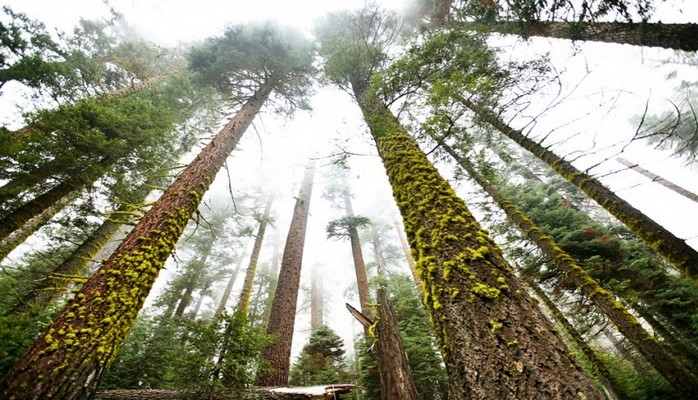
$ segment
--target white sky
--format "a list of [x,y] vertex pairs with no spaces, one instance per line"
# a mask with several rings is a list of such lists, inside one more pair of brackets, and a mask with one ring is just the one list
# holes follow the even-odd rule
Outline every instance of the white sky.
[[[336,139],[350,138],[349,150],[368,155],[353,158],[351,162],[356,184],[355,213],[367,215],[388,215],[394,207],[385,175],[366,134],[359,110],[346,94],[328,88],[318,89],[311,113],[300,112],[292,121],[280,121],[268,114],[255,123],[258,134],[250,129],[229,162],[234,187],[244,187],[255,183],[261,170],[278,182],[282,194],[274,209],[279,216],[278,229],[282,238],[286,236],[288,223],[305,161],[309,155],[324,156],[335,151]],[[614,109],[604,115],[604,111],[596,111],[573,125],[559,129],[559,139],[578,131],[587,133],[582,138],[555,149],[561,152],[589,148],[589,135],[593,135],[597,143],[611,143],[632,134],[634,128],[627,122],[632,115],[641,112],[648,97],[653,96],[658,104],[671,95],[672,86],[665,83],[666,68],[657,67],[656,60],[671,55],[669,51],[605,44],[580,44],[575,47],[566,41],[535,39],[528,43],[517,41],[512,51],[518,54],[550,51],[554,64],[564,72],[563,78],[568,90],[575,85],[587,69],[591,71],[567,102],[542,118],[532,133],[540,135],[583,113],[584,109],[605,105],[607,110],[610,96],[623,91]],[[115,0],[110,3],[147,37],[166,45],[201,39],[219,33],[226,24],[270,18],[307,30],[312,26],[314,19],[328,11],[361,6],[363,1],[289,1],[263,0],[255,1]],[[332,272],[323,278],[334,305],[324,320],[342,336],[349,348],[354,334],[361,331],[344,309],[343,292],[354,280],[348,243],[324,240],[324,228],[328,221],[339,216],[320,196],[326,183],[320,175],[327,159],[318,162],[304,261],[306,279],[311,265],[318,265]],[[633,172],[625,172],[603,179],[605,183],[633,204],[694,246],[698,248],[698,206]],[[96,18],[105,14],[107,7],[99,0],[4,0],[4,4],[64,31],[70,31],[79,18]],[[634,146],[623,156],[698,193],[698,170],[641,146]],[[664,22],[696,22],[698,3],[691,0],[660,2],[659,7]],[[296,323],[298,334],[294,343],[294,355],[306,341],[309,318],[302,316]],[[621,169],[612,159],[593,172]],[[582,168],[592,164],[598,158],[589,156],[576,163]],[[226,190],[226,179],[215,182],[213,190]],[[459,191],[468,202],[469,186],[458,185]],[[156,289],[166,284],[167,269],[156,283]],[[380,2],[394,8],[400,8],[402,0]],[[16,115],[6,108],[0,111],[0,120],[7,121],[7,114]],[[695,73],[682,72],[681,78],[698,80]],[[262,259],[268,259],[272,254],[263,254]]]

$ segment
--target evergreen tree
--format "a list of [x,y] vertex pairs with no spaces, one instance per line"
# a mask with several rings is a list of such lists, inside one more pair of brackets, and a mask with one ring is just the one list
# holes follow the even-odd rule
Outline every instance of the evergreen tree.
[[328,326],[322,325],[311,333],[308,344],[304,346],[297,360],[291,369],[289,383],[290,385],[299,386],[329,385],[335,383],[343,383],[347,376],[347,371],[345,370],[343,356],[345,352],[342,339]]

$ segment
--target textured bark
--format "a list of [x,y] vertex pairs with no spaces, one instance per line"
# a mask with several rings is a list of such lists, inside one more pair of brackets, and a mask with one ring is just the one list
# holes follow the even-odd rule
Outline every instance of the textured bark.
[[[369,296],[368,281],[361,245],[361,243],[356,226],[350,225],[348,230],[357,283],[360,304],[362,313],[367,313],[368,311]],[[345,207],[345,212],[347,217],[355,217],[349,193],[345,192],[343,196]]]
[[202,196],[268,97],[272,87],[264,84],[185,169],[126,237],[115,251],[90,278],[18,361],[0,380],[0,393],[4,399],[85,399],[93,397],[100,380],[132,326],[160,270],[169,256],[192,214],[197,210]]
[[261,358],[269,362],[270,370],[259,371],[255,381],[257,386],[285,386],[288,382],[290,363],[291,349],[295,319],[306,230],[314,176],[315,162],[311,161],[307,165],[295,206],[283,254],[276,291],[272,304],[266,333],[276,335],[276,340],[265,348],[262,353]]
[[258,231],[255,240],[249,263],[247,268],[244,282],[241,291],[237,307],[237,310],[247,312],[249,305],[253,282],[256,274],[257,266],[265,233],[274,199],[274,195],[269,195],[262,218],[259,223]]
[[690,23],[665,24],[661,23],[601,22],[551,22],[539,21],[533,22],[513,21],[511,22],[497,22],[490,24],[473,23],[468,25],[500,33],[520,35],[526,37],[533,36],[575,40],[582,41],[590,41],[662,48],[689,51],[698,51],[698,24]]
[[562,327],[567,335],[582,352],[589,362],[595,374],[604,387],[610,400],[615,399],[630,399],[616,378],[606,367],[602,360],[597,357],[596,353],[586,342],[577,329],[573,326],[540,286],[530,278],[524,278],[527,285],[543,303],[549,311],[555,322]]
[[471,101],[460,96],[456,95],[457,100],[477,114],[484,121],[488,123],[550,166],[560,175],[576,186],[605,209],[678,269],[694,280],[698,280],[698,251],[687,244],[684,240],[677,237],[659,224],[618,196],[593,177],[581,171],[540,144],[528,138],[520,131],[509,126],[490,110],[479,106]]
[[460,399],[583,398],[590,400],[604,398],[570,353],[562,339],[523,288],[521,283],[503,257],[499,248],[473,217],[465,203],[454,191],[382,102],[374,96],[364,95],[356,89],[357,100],[376,143],[402,217],[413,254],[417,255],[417,270],[421,279],[425,303],[430,314],[449,378],[449,398]]
[[621,157],[617,157],[616,160],[620,163],[646,177],[654,182],[656,182],[677,193],[693,201],[698,203],[698,194],[692,192],[675,183],[668,180],[641,167],[637,164],[631,162]]
[[594,304],[615,324],[617,328],[657,370],[661,374],[675,387],[689,398],[698,398],[698,380],[684,365],[669,354],[660,344],[654,336],[648,333],[634,316],[607,291],[582,268],[578,266],[570,255],[557,246],[550,237],[545,234],[511,202],[507,199],[480,174],[468,160],[458,154],[448,145],[442,144],[443,149],[455,159],[467,172],[495,201],[508,217],[554,264],[558,268],[565,273],[566,278],[572,281],[584,296]]
[[419,399],[403,343],[398,330],[397,319],[389,300],[387,293],[384,288],[378,288],[377,293],[378,304],[377,309],[378,318],[376,329],[376,333],[378,340],[378,356],[381,386],[381,400],[391,400],[395,399],[408,400],[415,400]]

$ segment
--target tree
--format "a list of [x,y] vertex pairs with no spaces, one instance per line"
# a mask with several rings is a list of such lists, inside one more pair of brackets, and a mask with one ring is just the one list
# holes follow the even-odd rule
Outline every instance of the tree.
[[[449,397],[464,398],[579,397],[602,398],[590,379],[569,354],[564,343],[522,288],[521,284],[504,259],[498,247],[472,216],[463,200],[459,198],[387,107],[385,102],[370,86],[371,75],[380,70],[388,40],[395,32],[380,14],[370,9],[364,9],[354,14],[331,15],[323,21],[316,31],[320,42],[320,51],[325,60],[324,69],[330,80],[351,90],[360,107],[379,152],[404,222],[407,235],[412,251],[417,257],[417,269],[422,282],[424,300],[430,312],[450,381]],[[531,379],[536,379],[536,385],[527,384]]]
[[636,347],[669,382],[689,397],[696,395],[695,389],[698,385],[698,379],[692,375],[688,368],[673,357],[660,345],[658,341],[643,328],[634,316],[618,303],[612,294],[607,291],[582,268],[576,264],[571,256],[562,249],[511,202],[507,199],[478,172],[470,161],[459,154],[447,144],[442,143],[443,149],[461,165],[468,173],[495,201],[507,215],[509,219],[521,229],[525,234],[574,284],[582,294],[593,302],[616,326],[619,331],[633,343]]
[[694,193],[689,190],[678,185],[644,168],[621,157],[617,157],[616,160],[620,163],[632,170],[641,174],[654,182],[656,182],[677,193],[693,201],[698,203],[698,194]]
[[332,329],[325,325],[322,325],[311,333],[308,344],[304,346],[296,362],[291,369],[289,384],[296,386],[303,386],[326,385],[343,382],[348,373],[344,369],[344,363],[343,356],[345,352],[343,341]]
[[256,378],[256,386],[286,386],[289,378],[291,348],[300,280],[304,244],[312,190],[315,167],[315,161],[311,159],[306,166],[304,175],[294,209],[293,216],[284,249],[278,281],[270,312],[266,333],[275,336],[274,342],[263,349],[262,359],[268,361],[270,367],[259,371]]
[[[58,397],[68,399],[90,397],[132,325],[162,266],[215,175],[272,92],[280,87],[283,94],[302,94],[304,89],[300,85],[307,82],[307,74],[311,71],[308,47],[298,40],[292,48],[279,31],[268,25],[228,30],[225,36],[208,40],[208,48],[226,46],[236,57],[228,58],[224,69],[211,58],[206,59],[219,76],[216,80],[219,88],[230,90],[241,80],[230,80],[243,73],[250,79],[244,84],[254,83],[254,92],[219,133],[180,174],[162,196],[144,216],[114,252],[45,330],[24,355],[0,381],[0,392],[8,398]],[[213,79],[203,60],[196,57],[207,50],[200,49],[193,56],[192,67],[207,79]],[[255,56],[241,57],[246,51],[253,51]],[[221,58],[225,55],[220,47],[218,53]]]
[[[418,47],[413,47],[402,61],[395,63],[384,79],[383,90],[390,92],[396,87],[408,87],[415,91],[423,88],[431,103],[440,105],[444,109],[452,110],[461,107],[473,112],[478,120],[491,126],[546,163],[561,176],[575,185],[625,225],[671,263],[680,271],[695,279],[698,274],[698,252],[678,237],[621,198],[592,176],[575,168],[572,164],[518,130],[505,123],[497,113],[487,106],[495,101],[503,83],[491,78],[474,79],[467,73],[480,68],[493,68],[491,53],[480,46],[477,41],[456,31],[449,31],[442,34],[436,34]],[[467,52],[472,51],[475,65],[467,66]],[[439,67],[445,64],[447,68]]]

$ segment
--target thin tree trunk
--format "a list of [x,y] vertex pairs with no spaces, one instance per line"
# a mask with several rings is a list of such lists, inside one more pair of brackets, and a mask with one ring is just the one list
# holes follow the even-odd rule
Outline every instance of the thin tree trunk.
[[618,352],[622,358],[630,362],[634,370],[644,377],[649,379],[649,364],[645,365],[644,361],[642,359],[627,348],[624,341],[619,340],[614,334],[607,329],[606,328],[603,332],[606,337],[611,343]]
[[215,320],[219,318],[223,313],[227,306],[228,301],[238,274],[246,255],[245,253],[242,253],[239,258],[237,267],[232,271],[229,279],[223,294],[221,297],[213,318]]
[[47,221],[60,211],[83,191],[85,187],[98,179],[102,174],[116,162],[116,158],[105,157],[97,164],[88,168],[54,187],[48,191],[29,201],[7,215],[0,220],[0,260],[4,259],[13,249],[23,243],[25,239],[35,232]]
[[315,331],[322,326],[322,306],[319,293],[320,289],[318,287],[318,279],[317,270],[314,266],[311,271],[311,282],[310,305],[310,312],[311,320],[310,325],[311,333]]
[[[369,296],[368,281],[362,250],[357,228],[353,225],[349,225],[348,230],[355,270],[360,304],[362,313],[368,313]],[[345,207],[345,212],[347,217],[355,217],[349,193],[345,192],[343,196]]]
[[217,173],[269,96],[273,86],[263,85],[259,89],[178,177],[121,243],[117,249],[90,278],[80,291],[55,318],[19,360],[0,380],[0,392],[5,399],[25,399],[52,398],[68,400],[92,397],[101,378],[133,324],[160,270],[169,256],[192,214],[196,211],[204,194]]
[[463,23],[463,25],[500,33],[517,35],[525,37],[534,36],[573,40],[578,41],[588,41],[662,48],[694,52],[698,50],[698,24],[692,23],[678,23],[672,24],[643,22],[639,23],[621,22],[573,22],[559,21],[555,22],[541,21],[528,22],[520,21],[504,21],[491,23]]
[[459,95],[454,95],[456,99],[474,112],[481,118],[553,168],[557,173],[575,185],[625,225],[659,254],[673,264],[677,269],[693,279],[698,281],[698,251],[687,244],[684,240],[677,237],[659,224],[618,196],[593,177],[579,170],[569,163],[538,143],[528,138],[520,131],[509,126],[490,110],[480,106]]
[[689,397],[698,398],[698,379],[682,364],[668,353],[659,343],[654,336],[648,333],[634,316],[595,280],[582,268],[576,264],[571,256],[562,249],[511,202],[507,199],[482,176],[466,158],[462,157],[446,144],[442,143],[443,149],[454,158],[481,187],[490,195],[509,218],[560,270],[564,272],[566,277],[571,280],[584,296],[597,306],[616,326],[619,330],[657,370],[661,374],[676,388]]
[[287,386],[290,367],[291,349],[295,319],[305,237],[315,169],[315,161],[311,161],[307,165],[295,207],[284,251],[275,295],[272,304],[266,333],[276,335],[276,340],[265,348],[262,353],[261,358],[269,363],[270,368],[258,372],[256,379],[256,386]]
[[602,360],[598,358],[595,351],[589,346],[581,335],[577,330],[567,319],[562,312],[539,285],[530,278],[524,277],[526,284],[544,304],[557,324],[561,326],[574,343],[582,352],[590,363],[592,368],[604,387],[609,393],[609,399],[630,399],[616,378],[606,367]]
[[656,182],[677,193],[697,203],[698,203],[698,194],[692,192],[648,170],[641,167],[637,164],[635,164],[621,157],[617,157],[616,160],[620,163],[646,177],[654,182]]
[[[188,267],[192,273],[187,281],[184,292],[175,311],[174,316],[176,318],[181,318],[184,314],[184,312],[191,302],[194,290],[195,291],[200,283],[201,278],[205,275],[206,267],[206,263],[213,247],[215,237],[211,234],[206,243],[199,260],[193,260],[189,263]],[[192,267],[195,271],[191,271]]]
[[422,282],[424,301],[431,317],[449,378],[449,398],[460,399],[583,398],[588,400],[604,398],[571,354],[562,339],[523,288],[521,283],[503,257],[499,248],[474,218],[463,201],[458,196],[388,109],[376,96],[364,95],[360,87],[353,90],[376,144],[404,222],[406,232],[414,254],[418,255],[416,267]]
[[272,206],[274,200],[274,196],[272,193],[268,199],[265,207],[263,216],[259,221],[259,225],[257,235],[256,235],[250,260],[246,272],[245,279],[243,284],[236,310],[246,313],[248,311],[252,287],[256,274],[260,254]]
[[403,226],[396,220],[398,219],[393,218],[393,223],[400,241],[402,249],[404,253],[411,273],[415,283],[419,285],[421,281],[417,272],[416,267],[416,262],[411,254],[411,250],[406,238]]

